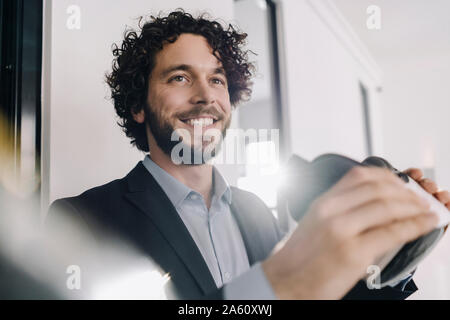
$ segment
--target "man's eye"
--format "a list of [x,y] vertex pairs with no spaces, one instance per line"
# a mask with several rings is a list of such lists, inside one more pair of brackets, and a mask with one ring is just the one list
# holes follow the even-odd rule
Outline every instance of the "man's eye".
[[181,82],[186,79],[185,78],[184,76],[177,75],[179,76],[176,76],[170,79],[170,81]]
[[222,85],[226,83],[221,79],[217,78],[213,78],[212,80],[214,84],[222,84]]

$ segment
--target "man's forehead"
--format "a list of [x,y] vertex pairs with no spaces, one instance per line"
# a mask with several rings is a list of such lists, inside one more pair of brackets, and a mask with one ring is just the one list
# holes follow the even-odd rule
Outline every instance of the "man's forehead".
[[174,43],[168,43],[164,44],[163,48],[156,56],[156,62],[155,69],[164,69],[176,65],[188,65],[194,68],[209,69],[213,70],[223,66],[219,59],[213,54],[213,50],[206,39],[202,35],[186,34],[181,34]]

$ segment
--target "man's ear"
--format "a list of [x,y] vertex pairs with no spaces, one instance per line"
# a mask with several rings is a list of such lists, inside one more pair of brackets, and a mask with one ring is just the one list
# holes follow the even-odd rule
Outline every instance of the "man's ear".
[[136,122],[141,124],[145,122],[145,112],[143,108],[142,110],[141,110],[137,113],[132,112],[133,118]]

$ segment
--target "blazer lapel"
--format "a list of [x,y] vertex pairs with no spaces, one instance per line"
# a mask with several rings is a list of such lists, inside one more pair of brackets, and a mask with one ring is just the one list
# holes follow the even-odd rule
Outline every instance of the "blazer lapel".
[[204,259],[195,242],[188,231],[178,213],[167,196],[153,177],[140,162],[127,176],[129,191],[125,196],[148,216],[168,242],[178,256],[183,262],[205,294],[217,289],[215,282]]

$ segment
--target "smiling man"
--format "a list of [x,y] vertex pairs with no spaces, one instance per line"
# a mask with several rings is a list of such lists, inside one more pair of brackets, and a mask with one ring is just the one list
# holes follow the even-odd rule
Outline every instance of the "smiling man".
[[[204,135],[214,129],[220,131],[221,136],[225,136],[231,121],[231,106],[228,82],[223,66],[214,54],[206,39],[200,35],[184,33],[180,35],[175,43],[166,44],[164,50],[155,55],[155,66],[148,81],[148,96],[145,108],[133,114],[133,118],[137,123],[145,126],[148,139],[148,146],[143,151],[152,150],[151,157],[155,163],[162,163],[162,168],[169,172],[174,173],[180,170],[184,172],[192,172],[190,177],[175,174],[185,185],[200,175],[211,175],[212,166],[193,166],[189,169],[185,166],[178,166],[168,159],[179,155],[172,152],[178,143],[178,139],[173,139],[172,135],[177,131],[182,140],[192,152],[187,162],[193,163],[195,158],[200,158],[199,164],[203,164],[207,161],[204,150],[209,144],[214,144],[214,150],[220,147],[220,141],[207,141]],[[203,195],[208,200],[210,195],[205,191],[210,189],[210,185],[205,187]]]
[[[134,119],[139,124],[146,124],[149,149],[152,149],[152,161],[167,163],[166,155],[172,155],[173,150],[178,142],[171,137],[175,130],[180,131],[184,141],[188,141],[188,147],[199,145],[191,148],[194,156],[196,151],[201,153],[201,164],[210,159],[203,159],[203,150],[209,143],[202,137],[206,131],[215,128],[224,136],[230,124],[231,118],[231,105],[227,78],[223,66],[213,53],[212,49],[205,38],[200,35],[186,33],[180,35],[175,43],[166,44],[164,50],[155,56],[155,66],[148,81],[148,97],[146,103],[147,107],[132,115]],[[211,170],[210,166],[192,167],[194,171],[204,170]],[[173,166],[169,171],[178,170],[180,166]],[[211,142],[220,147],[220,141]],[[199,132],[195,135],[196,127]]]
[[[230,186],[216,168],[207,162],[220,148],[221,138],[208,137],[208,130],[217,131],[224,137],[231,120],[232,108],[249,96],[252,66],[242,48],[246,35],[238,32],[230,26],[226,30],[217,22],[193,16],[178,10],[165,17],[153,18],[142,26],[140,33],[128,30],[122,45],[113,50],[115,58],[112,72],[107,77],[115,108],[125,133],[139,150],[150,153],[126,177],[87,191],[76,197],[57,200],[50,208],[48,224],[66,216],[78,219],[98,242],[107,241],[105,231],[111,231],[130,242],[145,255],[152,258],[171,278],[169,297],[179,298],[246,299],[340,299],[353,288],[351,297],[402,299],[416,290],[413,282],[408,279],[397,286],[374,290],[355,285],[364,275],[366,269],[379,255],[433,230],[437,221],[425,203],[401,185],[401,181],[387,170],[376,168],[360,168],[353,170],[328,192],[315,202],[292,235],[284,241],[276,219],[260,199],[251,193]],[[448,193],[437,191],[434,183],[422,180],[421,173],[413,170],[414,178],[450,207]],[[187,150],[192,158],[200,158],[198,162],[179,163],[175,158]],[[182,143],[183,149],[176,149]],[[213,149],[209,156],[207,149]]]

